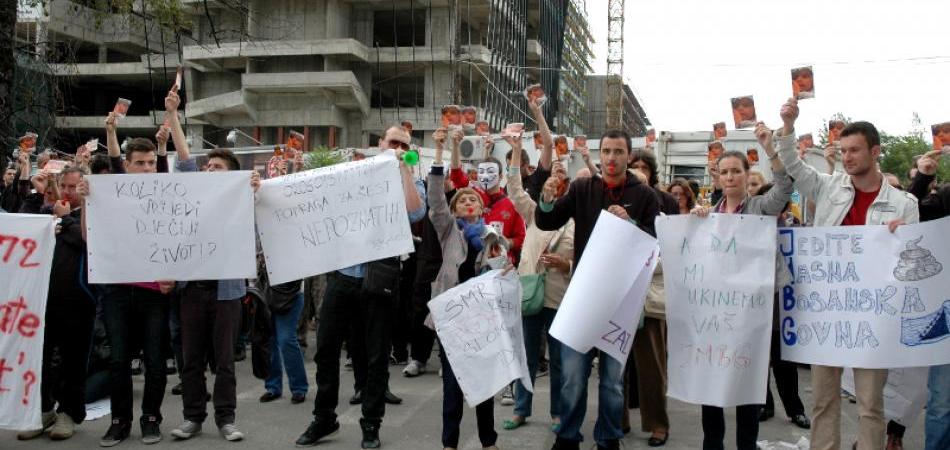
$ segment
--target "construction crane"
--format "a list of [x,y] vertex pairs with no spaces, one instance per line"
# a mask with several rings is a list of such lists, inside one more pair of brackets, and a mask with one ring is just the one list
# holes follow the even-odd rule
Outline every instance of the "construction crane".
[[624,40],[623,36],[624,20],[624,0],[608,0],[608,35],[607,42],[608,46],[607,65],[607,84],[606,97],[607,129],[622,129],[623,119],[623,98]]

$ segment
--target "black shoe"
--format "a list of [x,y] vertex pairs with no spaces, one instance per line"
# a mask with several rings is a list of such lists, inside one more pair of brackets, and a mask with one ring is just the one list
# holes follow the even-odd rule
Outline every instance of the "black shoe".
[[147,445],[158,443],[162,440],[162,435],[160,431],[160,420],[155,416],[143,416],[140,421],[142,436],[141,441]]
[[598,450],[619,450],[620,448],[619,440],[608,440],[605,445],[602,445],[598,444],[597,447]]
[[246,352],[245,350],[242,346],[240,349],[236,349],[234,354],[234,358],[235,362],[245,361],[246,357]]
[[266,403],[271,402],[277,399],[281,398],[281,395],[272,393],[268,391],[263,394],[258,400],[262,403]]
[[362,392],[361,390],[357,390],[354,394],[349,400],[349,404],[354,405],[361,404],[363,400]]
[[574,441],[569,440],[558,437],[555,442],[551,449],[552,450],[579,450],[579,446],[580,442]]
[[179,383],[172,387],[171,392],[172,395],[182,395],[182,385],[183,384]]
[[111,447],[120,443],[129,437],[131,429],[131,422],[119,419],[113,419],[111,424],[106,433],[99,442],[100,447]]
[[361,449],[373,449],[380,448],[381,444],[379,438],[379,431],[380,425],[369,421],[365,419],[360,419],[360,426],[362,430],[362,436]]
[[398,405],[402,403],[404,401],[399,397],[398,397],[390,391],[388,389],[385,393],[385,401],[387,404]]
[[759,421],[762,422],[766,421],[773,417],[774,417],[775,414],[774,409],[762,408],[760,411],[759,417]]
[[318,423],[315,419],[308,427],[306,431],[298,438],[295,444],[298,447],[307,447],[314,446],[319,440],[333,435],[339,431],[340,427],[339,423],[335,421],[332,424]]
[[659,438],[652,436],[648,439],[648,445],[651,447],[659,447],[665,445],[669,437],[669,432],[667,431],[663,438]]
[[811,425],[810,420],[803,414],[798,414],[791,417],[791,422],[800,428],[805,429],[810,429]]
[[306,396],[303,394],[293,394],[291,399],[291,403],[294,404],[298,404],[302,403],[306,400]]

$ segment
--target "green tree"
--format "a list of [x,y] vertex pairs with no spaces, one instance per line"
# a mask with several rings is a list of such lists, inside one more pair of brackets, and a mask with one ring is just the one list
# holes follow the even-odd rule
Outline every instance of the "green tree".
[[329,166],[340,163],[345,161],[345,159],[340,153],[325,146],[319,146],[319,147],[309,152],[304,152],[304,165],[306,170]]
[[[881,171],[897,175],[905,187],[910,181],[909,172],[913,165],[915,156],[924,154],[932,149],[931,144],[924,140],[921,133],[913,132],[907,135],[891,135],[884,133],[881,137],[882,146]],[[945,181],[950,180],[950,163],[946,158],[942,158],[937,173],[938,180]]]

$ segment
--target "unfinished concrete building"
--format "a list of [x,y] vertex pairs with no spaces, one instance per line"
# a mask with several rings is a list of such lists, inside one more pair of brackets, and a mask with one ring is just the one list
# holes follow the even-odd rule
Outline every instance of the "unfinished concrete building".
[[[63,100],[56,122],[64,147],[101,134],[102,119],[120,96],[133,101],[129,115],[119,123],[122,135],[151,135],[161,120],[162,103],[178,65],[186,66],[184,88],[186,131],[195,147],[269,145],[284,142],[291,129],[304,133],[307,147],[371,147],[386,127],[407,119],[414,123],[414,141],[431,146],[429,135],[439,124],[439,108],[446,104],[475,105],[496,131],[509,122],[530,122],[521,90],[530,83],[541,83],[550,97],[545,110],[549,123],[576,135],[585,107],[582,80],[588,68],[590,37],[581,7],[569,0],[180,0],[187,19],[186,32],[175,36],[158,24],[157,13],[138,6],[129,14],[101,14],[84,6],[88,1],[51,0],[40,15],[21,18],[17,32],[62,51],[49,52],[55,73],[62,78]],[[225,138],[234,127],[240,129],[236,143]],[[565,46],[566,31],[574,42]]]

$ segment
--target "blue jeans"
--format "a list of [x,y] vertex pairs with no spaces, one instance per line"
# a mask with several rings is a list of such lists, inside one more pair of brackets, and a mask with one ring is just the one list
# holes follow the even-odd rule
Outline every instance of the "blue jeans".
[[[541,338],[545,334],[544,329],[550,326],[558,310],[550,308],[543,308],[540,312],[535,315],[523,317],[522,322],[527,361],[530,378],[533,385],[535,380],[540,358]],[[548,334],[547,338],[549,347],[550,361],[550,391],[551,395],[550,406],[550,413],[553,419],[560,416],[560,401],[562,381],[560,350],[561,344],[553,337]],[[533,394],[524,387],[519,379],[515,384],[515,402],[514,415],[526,418],[532,416],[532,406]]]
[[599,383],[598,416],[594,430],[594,437],[598,445],[607,446],[608,441],[621,439],[623,435],[621,425],[624,403],[622,378],[623,370],[621,363],[604,353],[594,350],[585,354],[578,352],[566,345],[560,345],[563,384],[561,388],[560,410],[561,426],[557,439],[579,442],[584,440],[580,430],[583,424],[587,407],[587,390],[593,357],[599,353]]
[[925,450],[950,449],[950,364],[930,367],[928,384],[929,390],[929,396],[925,418]]
[[272,320],[275,338],[271,340],[270,350],[271,354],[271,368],[270,375],[265,381],[265,387],[268,392],[281,396],[283,387],[283,372],[286,370],[290,391],[294,395],[305,395],[309,387],[304,366],[303,354],[297,340],[296,328],[304,305],[304,298],[302,293],[297,296],[291,310],[283,314],[272,314]]

